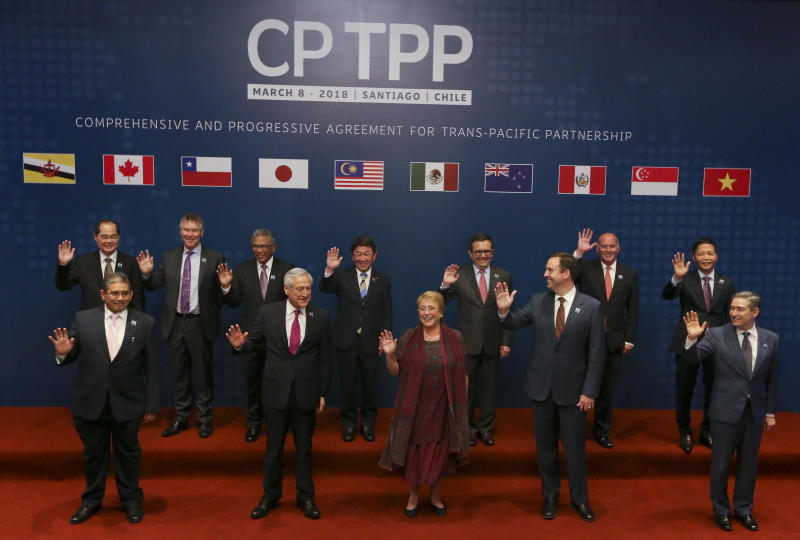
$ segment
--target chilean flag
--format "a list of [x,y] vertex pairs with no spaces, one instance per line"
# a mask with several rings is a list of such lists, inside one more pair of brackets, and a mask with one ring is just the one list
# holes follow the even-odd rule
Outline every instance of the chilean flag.
[[232,187],[232,158],[228,157],[205,157],[181,156],[182,182],[182,186],[221,187]]

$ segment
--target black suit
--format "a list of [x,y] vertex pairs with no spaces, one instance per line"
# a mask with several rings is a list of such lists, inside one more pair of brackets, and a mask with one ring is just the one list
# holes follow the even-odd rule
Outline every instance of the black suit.
[[605,268],[600,259],[581,259],[579,263],[579,270],[576,283],[580,291],[600,301],[601,312],[605,322],[606,356],[601,384],[594,411],[594,436],[608,436],[612,423],[613,399],[613,389],[621,361],[624,347],[626,342],[634,344],[636,335],[638,311],[638,299],[639,289],[637,271],[617,260],[611,295],[607,297],[605,287]]
[[129,308],[122,344],[113,361],[109,354],[104,321],[104,306],[78,312],[69,334],[75,341],[75,345],[63,361],[62,366],[79,359],[78,381],[71,402],[71,410],[76,428],[84,445],[84,460],[87,486],[82,496],[83,507],[95,508],[100,506],[105,492],[105,482],[110,463],[109,448],[113,444],[114,466],[119,497],[124,506],[142,506],[142,491],[139,487],[141,451],[137,436],[144,412],[158,412],[159,368],[153,340],[153,317]]
[[199,315],[182,315],[178,313],[178,301],[181,285],[184,245],[164,253],[156,269],[143,283],[147,291],[165,287],[161,326],[162,336],[168,339],[169,354],[173,369],[174,387],[175,419],[184,421],[188,418],[191,408],[191,397],[190,376],[195,388],[198,421],[202,423],[211,421],[211,404],[213,396],[212,369],[211,360],[212,345],[219,332],[219,312],[222,302],[222,293],[216,273],[217,266],[225,260],[220,252],[201,246],[199,276],[197,286]]
[[[507,282],[509,290],[513,290],[512,276],[509,272],[492,264],[486,269],[487,293],[486,303],[482,301],[472,262],[460,267],[458,280],[448,288],[439,289],[447,302],[458,297],[459,309],[459,328],[464,339],[465,355],[469,382],[468,395],[468,407],[471,432],[489,433],[493,430],[496,418],[495,409],[496,374],[501,345],[511,347],[511,330],[503,329],[498,323],[494,288],[497,282]],[[477,387],[479,380],[481,385],[480,418],[476,418],[474,412]]]
[[751,374],[743,356],[740,338],[731,323],[720,327],[710,328],[692,350],[697,355],[687,354],[687,358],[696,360],[710,358],[714,364],[714,385],[709,412],[713,442],[710,482],[712,504],[715,515],[730,515],[731,507],[727,492],[727,483],[730,464],[734,451],[738,454],[734,495],[734,511],[741,516],[751,515],[756,478],[757,460],[765,415],[774,413],[779,386],[778,382],[779,360],[779,337],[772,332],[759,327],[755,365]]
[[355,266],[342,270],[338,270],[320,281],[320,290],[324,293],[333,293],[337,294],[338,306],[333,331],[341,384],[340,411],[343,428],[356,427],[359,422],[359,412],[356,407],[355,390],[356,370],[358,366],[361,379],[360,425],[372,429],[377,415],[375,398],[379,360],[378,349],[378,338],[382,330],[392,328],[392,312],[391,285],[388,276],[372,268],[366,297],[362,300]]
[[[104,289],[103,269],[99,249],[79,257],[68,265],[57,265],[54,279],[57,290],[68,290],[76,285],[80,285],[81,295],[81,310],[105,305],[98,291]],[[130,278],[133,292],[133,297],[130,303],[130,307],[139,311],[145,311],[145,298],[143,293],[141,276],[136,258],[121,252],[117,251],[117,260],[114,271],[123,273]]]
[[[680,315],[669,349],[676,354],[676,418],[681,436],[692,435],[690,411],[692,395],[696,381],[699,364],[684,357],[684,346],[687,333],[682,316],[689,311],[695,311],[701,324],[708,321],[708,327],[717,327],[729,322],[729,311],[735,289],[733,279],[715,272],[711,306],[707,309],[702,288],[702,284],[698,271],[690,270],[687,274],[676,286],[669,280],[662,291],[662,297],[668,300],[678,297],[680,301]],[[709,357],[703,360],[704,403],[701,432],[708,432],[710,428],[708,409],[710,404],[713,384],[713,363]]]
[[264,496],[273,501],[279,501],[282,493],[282,455],[287,431],[291,426],[296,449],[296,483],[298,501],[313,499],[315,494],[311,471],[312,465],[312,440],[320,398],[327,396],[330,374],[331,338],[327,311],[310,304],[306,308],[305,335],[296,354],[291,355],[286,327],[286,300],[265,305],[260,308],[258,318],[249,331],[248,339],[242,349],[245,353],[260,348],[264,351],[263,390],[263,402],[267,411],[268,433],[263,478]]
[[585,443],[585,414],[577,406],[581,395],[593,398],[597,396],[603,369],[605,343],[600,305],[597,300],[577,291],[569,310],[561,336],[557,340],[555,334],[555,293],[550,291],[534,295],[526,306],[509,313],[501,323],[504,328],[514,329],[533,324],[533,348],[524,379],[524,391],[532,401],[534,426],[544,499],[557,499],[560,489],[558,449],[559,434],[563,443],[572,503],[579,505],[588,503]]
[[[292,263],[273,257],[268,262],[270,269],[266,295],[262,296],[261,292],[259,263],[254,259],[247,260],[236,267],[230,290],[223,298],[227,305],[234,307],[244,303],[239,323],[243,332],[249,331],[256,321],[260,308],[264,305],[286,299],[283,283],[285,273],[295,267]],[[248,429],[259,427],[263,420],[262,390],[261,386],[264,363],[264,352],[260,349],[255,349],[250,353],[240,354],[246,386],[246,422]]]

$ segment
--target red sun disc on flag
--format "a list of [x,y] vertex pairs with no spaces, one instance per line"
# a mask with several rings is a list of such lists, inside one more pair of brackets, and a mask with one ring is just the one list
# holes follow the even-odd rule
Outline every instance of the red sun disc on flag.
[[281,182],[287,182],[291,179],[292,175],[292,171],[290,167],[285,165],[280,165],[275,171],[275,177]]

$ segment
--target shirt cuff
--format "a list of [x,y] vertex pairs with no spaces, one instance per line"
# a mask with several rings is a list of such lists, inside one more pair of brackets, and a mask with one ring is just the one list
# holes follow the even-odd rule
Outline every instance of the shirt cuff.
[[333,272],[329,273],[327,271],[325,272],[324,273],[324,277],[327,278],[331,276],[332,274],[333,276]]
[[504,315],[500,314],[499,310],[498,312],[498,317],[501,322],[505,320],[510,312],[510,311],[508,312]]
[[67,356],[67,355],[60,354],[56,354],[55,357],[56,363],[59,365],[63,364]]
[[223,287],[221,287],[222,292],[223,294],[227,294],[229,293],[231,289],[231,285],[230,284],[227,288]]
[[684,349],[687,350],[691,348],[697,341],[697,339],[691,339],[687,336],[686,341],[685,339]]
[[632,347],[630,348],[634,348],[634,344],[630,342],[624,342],[625,344],[626,345]]
[[680,282],[680,280],[676,280],[674,276],[674,274],[670,279],[670,281],[673,286],[677,286]]

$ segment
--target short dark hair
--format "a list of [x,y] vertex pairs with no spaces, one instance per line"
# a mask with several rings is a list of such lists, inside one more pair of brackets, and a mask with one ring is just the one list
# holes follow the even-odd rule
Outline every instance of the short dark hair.
[[110,223],[114,225],[116,229],[116,232],[119,236],[120,230],[119,224],[115,221],[111,219],[105,219],[101,219],[95,223],[94,228],[94,235],[98,235],[100,232],[100,226],[105,223]]
[[355,238],[352,242],[350,247],[351,249],[351,254],[359,247],[369,247],[374,251],[372,252],[377,252],[376,244],[372,237],[367,235],[360,235]]
[[179,224],[187,221],[197,223],[201,229],[204,229],[204,220],[199,214],[195,213],[185,213],[181,218]]
[[119,272],[115,272],[110,275],[104,279],[104,291],[107,291],[109,286],[113,283],[120,282],[125,283],[130,290],[132,288],[131,281],[125,273]]
[[571,279],[575,281],[577,277],[578,267],[578,263],[576,259],[572,254],[565,252],[555,252],[550,254],[549,258],[558,258],[561,271],[569,270]]
[[472,245],[476,242],[489,241],[493,250],[493,241],[491,236],[487,234],[480,232],[475,234],[470,237],[469,242],[468,249],[472,252]]
[[706,237],[701,237],[695,241],[692,245],[692,253],[694,254],[697,250],[700,245],[705,244],[709,244],[713,246],[715,251],[717,251],[717,246],[713,239]]
[[761,299],[759,295],[751,291],[740,291],[733,295],[732,299],[742,298],[747,302],[750,309],[752,311],[759,308]]

